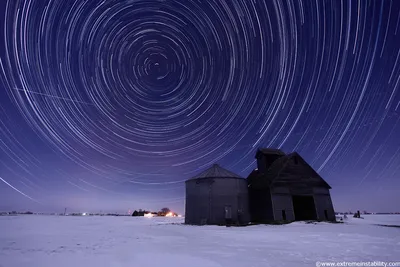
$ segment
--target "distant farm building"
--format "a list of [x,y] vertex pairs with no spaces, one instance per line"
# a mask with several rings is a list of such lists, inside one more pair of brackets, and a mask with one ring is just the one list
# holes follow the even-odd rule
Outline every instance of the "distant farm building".
[[257,151],[256,156],[258,168],[252,171],[248,177],[251,220],[259,223],[275,221],[316,220],[335,221],[335,215],[329,191],[331,188],[323,178],[297,153],[286,154],[280,150],[272,149],[261,149]]
[[257,168],[250,173],[247,180],[219,166],[215,165],[196,176],[186,181],[185,223],[198,225],[209,224],[219,225],[232,224],[244,225],[250,222],[257,223],[265,223],[279,221],[312,220],[335,221],[335,215],[329,191],[331,188],[323,178],[296,152],[287,154],[277,149],[259,149],[256,154]]
[[248,224],[250,219],[248,200],[248,187],[247,180],[217,165],[213,165],[212,167],[186,181],[185,223],[198,225],[211,224],[215,225],[236,224]]

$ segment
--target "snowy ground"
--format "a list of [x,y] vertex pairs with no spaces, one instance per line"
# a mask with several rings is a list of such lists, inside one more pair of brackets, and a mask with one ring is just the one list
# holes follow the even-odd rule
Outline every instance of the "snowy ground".
[[155,266],[194,267],[206,267],[299,266],[315,266],[315,261],[400,261],[400,228],[379,226],[374,224],[400,225],[400,215],[375,215],[365,216],[365,220],[349,218],[345,224],[320,223],[316,224],[294,223],[288,225],[239,227],[222,227],[212,226],[202,227],[181,225],[182,218],[104,217],[68,217],[24,215],[20,216],[0,217],[0,267],[81,267],[115,267],[136,266],[151,267]]

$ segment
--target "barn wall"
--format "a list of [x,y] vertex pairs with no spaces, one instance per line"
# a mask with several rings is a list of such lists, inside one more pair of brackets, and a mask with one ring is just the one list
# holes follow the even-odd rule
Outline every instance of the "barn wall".
[[257,161],[257,168],[263,173],[265,173],[268,169],[274,162],[275,161],[281,157],[282,157],[282,155],[273,153],[271,154],[265,154],[261,153],[260,155],[256,155]]
[[290,194],[290,191],[288,187],[274,187],[272,188],[271,189],[271,193],[276,194]]
[[314,187],[313,189],[313,193],[316,194],[324,194],[329,195],[330,193],[328,188],[320,187]]
[[[320,194],[316,194],[315,196],[314,194],[314,200],[316,208],[317,216],[318,220],[325,220],[334,221],[336,220],[334,211],[330,195],[328,194],[323,194],[325,195]],[[327,211],[328,218],[326,218],[324,210],[328,210]]]
[[282,210],[285,210],[286,216],[286,220],[291,221],[295,220],[294,210],[293,207],[292,198],[290,194],[274,194],[276,193],[272,194],[272,200],[274,215],[274,219],[280,221],[278,220],[283,220],[282,214]]
[[[282,220],[282,210],[285,210],[287,220],[295,220],[295,217],[292,199],[292,195],[306,195],[313,196],[314,200],[317,217],[318,220],[324,220],[335,221],[335,215],[330,194],[329,189],[322,187],[314,187],[306,186],[302,187],[293,185],[290,187],[272,187],[271,191],[273,207],[274,220]],[[325,213],[325,209],[327,212],[328,218],[326,218]]]
[[249,187],[249,201],[251,217],[251,221],[255,223],[263,223],[273,221],[274,219],[270,189],[268,188],[262,189]]
[[313,187],[305,185],[303,186],[296,185],[292,185],[289,190],[290,194],[293,195],[313,195]]
[[301,158],[296,156],[296,157],[292,158],[286,162],[283,168],[279,173],[279,178],[274,181],[274,186],[300,187],[312,189],[314,187],[320,187],[325,184],[319,175]]

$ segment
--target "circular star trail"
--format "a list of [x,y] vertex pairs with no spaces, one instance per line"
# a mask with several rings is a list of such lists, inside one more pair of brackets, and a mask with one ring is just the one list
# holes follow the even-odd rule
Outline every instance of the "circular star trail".
[[[315,168],[335,180],[334,172],[345,172],[355,165],[360,171],[358,182],[364,181],[377,166],[363,163],[363,158],[375,157],[374,162],[380,166],[377,175],[398,175],[400,160],[398,130],[400,95],[400,6],[396,1],[266,1],[245,0],[225,1],[216,0],[204,1],[131,0],[121,1],[10,1],[6,4],[4,14],[4,53],[1,57],[2,79],[9,99],[35,133],[59,155],[82,169],[116,182],[133,181],[138,186],[145,184],[161,185],[178,183],[211,163],[219,162],[245,176],[254,165],[255,150],[261,146],[282,148],[287,151],[300,151]],[[14,163],[31,157],[8,131],[2,130],[3,139],[16,153],[5,152]],[[12,117],[4,128],[11,128]],[[85,184],[68,181],[77,187]],[[94,179],[89,185],[98,186]]]
[[269,65],[265,60],[277,53],[282,60],[286,52],[272,43],[273,35],[272,28],[262,26],[262,21],[254,21],[266,7],[240,2],[233,5],[217,1],[204,4],[197,2],[182,3],[165,1],[107,1],[99,2],[77,1],[73,3],[60,1],[38,4],[30,0],[19,4],[8,3],[7,16],[14,18],[7,26],[7,33],[15,41],[7,42],[8,55],[16,55],[8,63],[21,75],[19,79],[10,79],[11,93],[28,119],[47,138],[63,151],[69,150],[73,156],[97,153],[123,161],[129,155],[193,160],[210,152],[210,147],[231,146],[241,141],[260,118],[286,97],[286,93],[278,87],[276,92],[266,87],[278,82],[279,75],[288,75],[285,70],[280,74],[273,69],[279,69],[279,61]]

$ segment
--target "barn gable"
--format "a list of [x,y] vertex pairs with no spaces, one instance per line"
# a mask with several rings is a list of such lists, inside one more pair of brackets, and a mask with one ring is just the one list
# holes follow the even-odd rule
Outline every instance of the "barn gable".
[[277,164],[274,163],[269,170],[267,174],[271,180],[270,185],[275,187],[293,185],[291,186],[323,187],[329,189],[331,189],[330,185],[296,152],[294,152],[282,158],[282,160],[278,160]]
[[258,168],[252,171],[248,177],[248,185],[251,215],[252,221],[257,222],[305,220],[322,220],[335,221],[334,211],[329,191],[331,187],[299,154],[295,152],[288,154],[280,153],[280,151],[270,149],[265,151],[261,149],[256,154]]
[[249,186],[261,187],[282,186],[294,185],[301,186],[310,186],[323,187],[329,189],[331,189],[330,185],[296,152],[277,158],[271,165],[265,173],[263,173],[257,169],[253,170],[248,177]]

